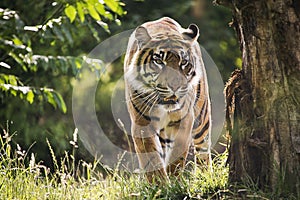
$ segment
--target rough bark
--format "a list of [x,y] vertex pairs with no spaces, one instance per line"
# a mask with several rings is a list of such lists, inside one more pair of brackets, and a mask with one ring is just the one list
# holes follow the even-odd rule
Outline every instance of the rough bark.
[[219,0],[217,3],[230,7],[233,13],[233,24],[239,39],[243,62],[242,70],[234,72],[225,92],[227,97],[227,127],[231,137],[229,162],[230,166],[230,181],[242,181],[249,178],[258,183],[261,189],[270,189],[281,194],[289,192],[300,196],[300,18],[300,2],[296,0],[266,0],[262,1],[256,0]]

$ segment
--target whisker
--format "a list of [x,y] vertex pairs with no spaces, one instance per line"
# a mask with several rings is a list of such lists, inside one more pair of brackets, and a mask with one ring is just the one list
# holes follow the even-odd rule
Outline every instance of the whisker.
[[[133,101],[139,98],[142,99],[144,99],[148,97],[152,94],[153,91],[148,91],[150,92],[151,93],[147,93],[149,94],[146,93],[149,92],[147,91],[145,92],[143,92],[135,96],[133,95],[135,94],[130,95],[128,100],[126,100],[126,102],[131,101],[129,100]],[[147,95],[143,97],[140,96],[144,95],[144,94],[148,94]]]
[[150,113],[157,102],[158,102],[159,98],[157,98],[159,95],[158,93],[156,96],[156,98],[153,103],[152,104],[151,108],[150,109]]
[[141,116],[137,119],[140,119],[142,115],[144,115],[148,109],[148,112],[151,110],[147,108],[151,108],[148,106],[152,106],[151,107],[155,104],[149,105],[149,102],[153,100],[153,99],[157,97],[157,93],[155,92],[152,93],[155,94],[153,97],[149,97],[145,102],[144,100],[144,105],[142,107],[140,111],[141,111]]
[[137,102],[140,104],[138,105],[143,104],[141,110],[144,106],[145,108],[145,105],[147,105],[149,101],[149,99],[153,98],[153,95],[155,95],[155,91],[151,92],[150,94],[143,98],[141,98],[142,101]]
[[164,92],[169,92],[169,89],[165,88],[167,89],[157,87],[155,88],[157,91]]

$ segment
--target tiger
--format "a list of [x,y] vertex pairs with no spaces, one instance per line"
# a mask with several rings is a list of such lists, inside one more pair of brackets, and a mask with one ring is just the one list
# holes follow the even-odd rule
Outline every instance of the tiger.
[[171,18],[164,17],[157,20],[147,22],[136,28],[130,36],[124,61],[124,76],[126,105],[130,117],[131,125],[131,133],[134,144],[134,148],[138,158],[139,166],[146,174],[148,181],[161,180],[169,180],[170,175],[178,176],[179,172],[185,168],[188,155],[191,148],[197,160],[196,163],[204,163],[204,167],[210,165],[211,161],[211,106],[209,94],[207,76],[198,41],[199,31],[198,25],[190,24],[187,29],[182,28],[180,24]]

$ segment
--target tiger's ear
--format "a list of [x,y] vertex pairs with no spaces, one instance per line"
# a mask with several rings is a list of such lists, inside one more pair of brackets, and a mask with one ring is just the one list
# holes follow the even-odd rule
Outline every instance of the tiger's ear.
[[186,32],[183,32],[183,35],[184,39],[189,40],[192,42],[196,41],[198,39],[199,35],[199,30],[198,26],[194,24],[190,24]]
[[137,39],[139,48],[140,48],[144,45],[151,40],[151,37],[148,32],[146,28],[141,26],[139,26],[135,31],[135,38]]

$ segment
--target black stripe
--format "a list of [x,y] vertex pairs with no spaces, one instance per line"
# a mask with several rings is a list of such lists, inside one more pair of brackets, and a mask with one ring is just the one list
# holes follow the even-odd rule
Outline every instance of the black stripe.
[[143,74],[143,75],[145,78],[149,76],[152,76],[154,74],[150,72],[148,73]]
[[196,139],[202,136],[204,133],[209,127],[209,121],[207,121],[203,128],[202,128],[200,132],[193,136],[194,139]]
[[149,116],[145,115],[135,106],[134,102],[130,99],[131,103],[138,114],[144,118],[148,121],[151,121],[151,118]]
[[150,92],[144,92],[140,93],[138,90],[134,90],[133,94],[133,98],[137,98],[142,99],[150,95]]
[[167,51],[166,54],[166,59],[164,60],[169,60],[172,55],[172,52],[171,51]]
[[159,152],[160,157],[164,159],[165,159],[166,154],[164,153]]
[[176,126],[183,120],[181,118],[180,120],[174,121],[169,122],[167,126],[169,127]]
[[202,113],[203,114],[201,115],[205,117],[207,115],[208,109],[208,102],[207,100],[204,106],[203,104],[203,108],[202,112],[204,111],[204,113]]
[[[137,98],[142,100],[142,102],[139,101],[138,103],[141,104],[141,103],[143,104],[147,104],[149,106],[153,106],[153,101],[151,101],[148,99],[144,100],[143,98],[152,98],[155,94],[153,93],[152,95],[151,92],[145,93],[140,93],[136,90],[135,89],[133,96],[133,98]],[[141,96],[138,96],[139,95]]]
[[[158,117],[153,116],[149,116],[142,114],[142,112],[137,108],[131,98],[130,100],[131,102],[136,111],[147,120],[150,121],[160,121],[160,118]],[[149,93],[145,93],[143,94],[139,93],[136,89],[134,92],[134,94],[141,95],[140,97],[142,98],[147,96],[148,94],[149,96]],[[150,106],[153,106],[152,102],[143,102],[144,105],[145,103]]]
[[163,138],[159,135],[158,134],[159,140],[160,142],[164,144],[168,143],[172,143],[175,141],[168,138],[165,139]]
[[159,55],[161,59],[163,59],[165,54],[165,52],[164,51],[160,51]]
[[[137,63],[137,72],[139,73],[141,69],[141,63],[144,57],[144,55],[148,53],[149,52],[149,53],[145,59],[143,63],[144,66],[145,64],[145,62],[148,56],[152,54],[153,54],[153,50],[148,49],[146,49],[142,51],[138,58]],[[150,50],[150,52],[148,51]]]
[[176,121],[170,121],[167,126],[170,127],[178,125],[181,121],[185,119],[189,113],[189,109],[186,113],[186,115],[180,119]]
[[139,56],[137,62],[137,71],[139,74],[141,67],[141,62],[144,55],[147,51],[143,50]]
[[152,116],[150,117],[152,121],[160,121],[160,118],[158,117]]
[[207,105],[208,101],[206,100],[203,105],[201,111],[197,117],[195,118],[195,122],[193,126],[193,129],[197,128],[200,124],[201,123],[200,119],[202,116],[206,116],[208,109],[207,110]]
[[197,92],[196,96],[195,103],[196,104],[200,97],[201,90],[200,81],[199,82],[197,88]]
[[[151,55],[149,53],[144,60],[143,65],[144,73],[147,73],[147,69],[146,71],[147,67],[146,69],[148,62],[148,60]],[[144,76],[144,75],[143,74],[143,76]]]

